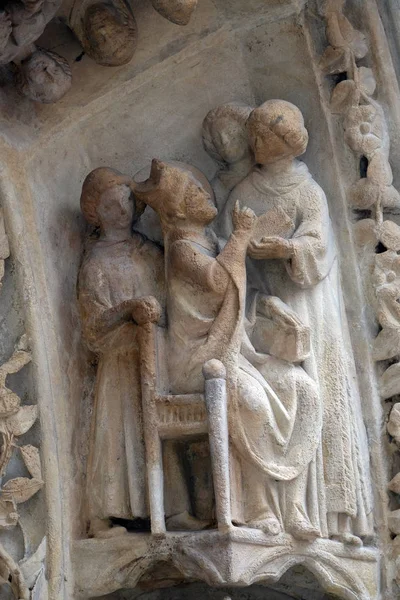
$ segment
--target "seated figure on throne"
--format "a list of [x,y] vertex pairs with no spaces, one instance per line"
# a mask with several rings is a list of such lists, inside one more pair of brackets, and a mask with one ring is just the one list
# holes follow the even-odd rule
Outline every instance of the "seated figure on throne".
[[[275,535],[284,529],[299,538],[312,538],[321,534],[308,517],[305,482],[309,464],[313,461],[320,442],[322,416],[318,392],[315,384],[302,368],[266,354],[255,351],[246,335],[244,314],[246,290],[246,253],[257,220],[252,211],[236,207],[232,216],[233,232],[220,254],[215,240],[206,229],[218,214],[205,185],[188,170],[154,160],[149,180],[135,185],[135,196],[156,210],[160,218],[164,237],[168,327],[167,333],[170,392],[175,394],[202,393],[204,385],[201,368],[208,359],[218,359],[226,366],[227,376],[229,433],[241,472],[232,487],[233,521],[237,524],[261,529],[268,534]],[[281,493],[287,494],[287,509],[283,515],[278,500]]]

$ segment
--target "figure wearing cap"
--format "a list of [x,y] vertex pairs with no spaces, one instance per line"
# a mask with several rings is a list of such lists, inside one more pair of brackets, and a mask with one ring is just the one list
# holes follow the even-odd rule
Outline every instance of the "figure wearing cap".
[[[140,298],[153,295],[165,307],[164,265],[162,249],[131,229],[143,210],[143,205],[134,201],[132,190],[134,184],[130,178],[110,168],[98,168],[91,172],[84,181],[81,198],[82,212],[89,224],[99,228],[99,236],[86,253],[79,275],[79,302],[84,336],[88,345],[99,357],[95,393],[95,401],[87,476],[88,506],[91,534],[103,537],[113,536],[126,530],[120,527],[110,528],[110,518],[131,519],[148,517],[145,478],[145,462],[143,436],[137,327],[132,316]],[[174,501],[174,512],[187,510],[187,495],[183,485]]]

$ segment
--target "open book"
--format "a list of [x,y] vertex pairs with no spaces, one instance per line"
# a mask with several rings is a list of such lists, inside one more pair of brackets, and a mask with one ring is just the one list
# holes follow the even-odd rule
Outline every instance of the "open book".
[[258,243],[263,237],[278,236],[285,238],[289,238],[292,234],[295,228],[295,223],[281,207],[275,207],[258,217],[255,225],[253,239]]

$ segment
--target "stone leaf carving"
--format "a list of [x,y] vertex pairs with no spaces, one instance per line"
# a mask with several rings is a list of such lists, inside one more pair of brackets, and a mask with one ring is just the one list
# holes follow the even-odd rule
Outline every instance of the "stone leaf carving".
[[38,449],[31,445],[19,447],[16,443],[17,439],[28,431],[37,419],[37,409],[36,405],[20,406],[20,399],[16,394],[6,387],[6,379],[7,375],[18,372],[31,361],[31,355],[27,347],[26,336],[23,336],[18,343],[14,352],[10,359],[0,367],[0,433],[2,437],[2,445],[0,455],[0,476],[3,477],[6,473],[8,464],[15,448],[19,448],[27,469],[31,474],[33,478],[19,477],[9,480],[0,487],[0,495],[3,527],[7,528],[15,525],[18,519],[18,514],[15,506],[30,499],[43,485],[39,454]]
[[320,11],[326,20],[326,33],[329,44],[320,60],[320,66],[326,74],[331,74],[343,72],[351,68],[355,58],[360,59],[364,57],[368,51],[365,35],[355,29],[343,13],[344,0],[322,0],[319,4]]

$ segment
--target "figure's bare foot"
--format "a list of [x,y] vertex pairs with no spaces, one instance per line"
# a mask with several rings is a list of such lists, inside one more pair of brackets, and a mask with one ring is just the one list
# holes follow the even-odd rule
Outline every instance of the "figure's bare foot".
[[282,532],[282,528],[277,518],[273,516],[266,517],[268,518],[257,520],[249,521],[246,525],[246,527],[251,528],[258,529],[269,535],[275,536]]
[[201,520],[194,517],[188,513],[188,511],[181,512],[182,513],[168,517],[166,520],[167,531],[199,531],[205,529],[210,525],[210,521]]
[[351,533],[347,532],[331,536],[331,539],[338,541],[344,544],[357,547],[361,547],[363,544],[361,538]]

